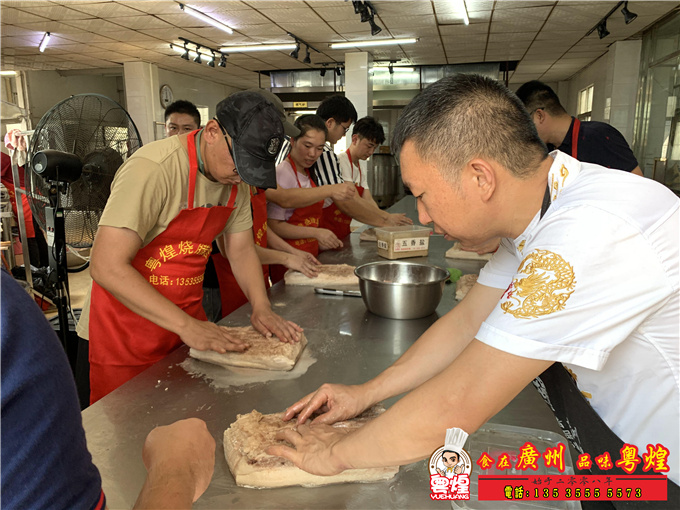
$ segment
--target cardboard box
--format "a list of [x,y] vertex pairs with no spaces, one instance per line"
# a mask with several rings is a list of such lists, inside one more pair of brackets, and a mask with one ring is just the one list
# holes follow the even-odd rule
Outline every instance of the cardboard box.
[[429,247],[429,238],[432,230],[427,227],[408,225],[410,226],[400,226],[376,228],[377,246],[377,252],[380,256],[391,260],[404,258],[417,257],[423,257],[428,255]]

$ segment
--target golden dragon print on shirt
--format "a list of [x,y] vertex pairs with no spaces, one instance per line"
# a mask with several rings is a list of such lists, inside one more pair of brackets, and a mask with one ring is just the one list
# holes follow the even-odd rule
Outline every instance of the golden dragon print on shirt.
[[545,250],[534,250],[521,263],[516,275],[502,299],[501,309],[519,319],[526,319],[535,318],[562,310],[575,288],[576,281],[573,267],[558,254]]

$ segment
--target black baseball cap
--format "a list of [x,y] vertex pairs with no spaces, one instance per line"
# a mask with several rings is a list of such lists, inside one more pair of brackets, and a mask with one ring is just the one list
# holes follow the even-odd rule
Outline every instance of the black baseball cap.
[[230,136],[232,141],[233,157],[237,172],[245,183],[264,189],[276,187],[276,171],[275,160],[284,139],[284,129],[278,113],[274,105],[259,94],[254,92],[244,91],[233,94],[220,102],[216,108],[216,118]]

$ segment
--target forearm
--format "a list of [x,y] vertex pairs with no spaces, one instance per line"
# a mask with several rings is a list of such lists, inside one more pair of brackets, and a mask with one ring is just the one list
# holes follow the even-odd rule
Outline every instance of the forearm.
[[288,253],[278,250],[266,248],[261,247],[256,245],[255,247],[259,260],[262,265],[275,264],[285,265],[287,260],[291,255]]
[[275,232],[270,228],[269,228],[267,236],[267,242],[268,248],[279,251],[292,254],[296,252],[295,248],[294,248],[287,242],[283,239]]
[[362,199],[366,201],[366,202],[370,207],[374,207],[380,210],[380,209],[378,205],[373,198],[369,190],[365,189],[363,194]]
[[469,299],[465,299],[452,310],[438,320],[391,366],[376,377],[363,385],[368,400],[372,404],[414,389],[438,374],[451,364],[472,340],[482,324],[502,294],[502,290],[476,285],[468,294]]
[[189,473],[179,470],[175,473],[163,472],[159,473],[157,469],[152,469],[148,474],[143,487],[135,504],[134,509],[146,509],[153,510],[161,508],[167,508],[188,509],[192,508],[193,499],[195,491],[195,483]]
[[329,197],[329,188],[325,186],[319,186],[312,188],[289,188],[291,189],[278,188],[274,190],[270,189],[265,192],[267,200],[276,204],[283,208],[290,209],[305,207],[325,199]]
[[227,245],[225,252],[229,260],[234,275],[239,286],[254,309],[261,307],[270,307],[270,303],[267,295],[259,257],[256,251],[254,243],[250,243],[236,249]]
[[103,270],[99,270],[99,264],[93,263],[91,273],[93,280],[103,288],[112,294],[115,298],[132,311],[159,326],[179,335],[192,319],[191,317],[159,292],[133,267],[129,264],[112,264]]
[[334,202],[340,211],[354,219],[360,222],[379,227],[386,225],[386,221],[389,216],[387,212],[381,210],[376,206],[371,206],[368,202],[357,195],[354,199]]
[[269,228],[274,231],[279,236],[284,239],[293,239],[316,238],[316,227],[307,227],[295,225],[292,225],[286,222],[278,220],[270,220],[269,224]]

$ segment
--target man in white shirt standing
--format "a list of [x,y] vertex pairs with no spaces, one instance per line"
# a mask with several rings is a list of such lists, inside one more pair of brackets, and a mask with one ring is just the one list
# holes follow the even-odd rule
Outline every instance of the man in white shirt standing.
[[[680,317],[680,200],[666,187],[649,179],[579,161],[560,151],[548,152],[522,102],[500,82],[483,76],[463,74],[442,79],[428,87],[405,108],[395,129],[392,147],[399,156],[403,180],[415,196],[421,224],[434,223],[435,231],[460,240],[465,248],[501,236],[501,246],[481,272],[477,283],[457,306],[431,326],[399,360],[373,379],[357,386],[327,384],[288,407],[283,419],[298,417],[298,429],[281,435],[293,445],[270,447],[269,453],[289,458],[303,469],[319,474],[334,474],[346,469],[402,465],[427,457],[441,443],[447,429],[456,427],[472,434],[533,381],[576,450],[591,457],[591,473],[605,475],[657,473],[668,475],[668,500],[655,507],[666,508],[679,497],[680,457],[680,338],[678,328]],[[376,402],[407,393],[372,423],[348,435],[320,425],[353,417]],[[606,452],[611,456],[611,468],[595,461]],[[322,412],[311,425],[301,425],[319,408]],[[443,384],[454,376],[465,385]]]
[[372,117],[368,116],[358,120],[354,125],[350,147],[344,152],[337,155],[338,162],[342,178],[346,182],[354,182],[359,195],[369,207],[376,209],[379,214],[388,214],[385,225],[398,225],[409,224],[404,214],[391,214],[381,211],[372,196],[368,186],[366,161],[385,140],[383,127]]

